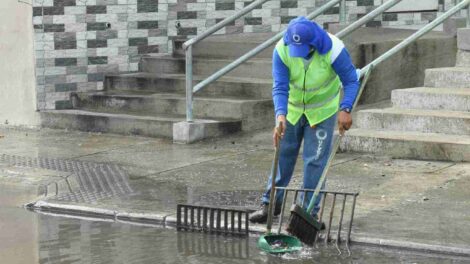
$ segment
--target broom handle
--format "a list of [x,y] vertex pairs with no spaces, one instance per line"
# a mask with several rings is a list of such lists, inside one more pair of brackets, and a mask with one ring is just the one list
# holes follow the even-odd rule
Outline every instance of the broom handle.
[[[277,173],[279,160],[280,152],[280,139],[278,139],[275,148],[274,157],[271,169],[271,182],[270,201],[268,207],[267,231],[268,234],[271,233],[272,224],[273,216],[273,211],[275,200],[275,184]],[[279,126],[275,128],[279,133],[279,135],[282,130],[282,123],[279,123]]]
[[[313,196],[311,200],[307,209],[307,213],[310,215],[314,208],[315,202],[320,192],[320,190],[326,178],[326,175],[337,151],[340,145],[340,142],[343,135],[339,135],[336,139],[328,160],[324,170],[318,183]],[[369,68],[364,69],[360,72],[359,77],[363,77],[363,79],[359,89],[354,103],[352,109],[353,110],[355,109],[358,103],[364,89],[369,79],[371,73],[374,67],[372,64]]]

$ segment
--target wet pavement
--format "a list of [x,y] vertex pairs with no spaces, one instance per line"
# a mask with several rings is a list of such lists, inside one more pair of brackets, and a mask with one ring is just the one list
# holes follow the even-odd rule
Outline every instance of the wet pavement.
[[395,251],[373,247],[353,246],[351,257],[345,251],[340,256],[334,246],[320,246],[316,249],[306,247],[299,253],[280,256],[271,256],[259,251],[256,247],[256,237],[237,238],[189,232],[182,232],[162,227],[117,223],[111,220],[96,220],[72,218],[47,214],[37,214],[26,210],[20,206],[38,195],[33,186],[21,184],[0,185],[0,257],[3,263],[15,264],[20,263],[147,263],[283,263],[410,263],[468,263],[470,258],[448,256],[408,251]]
[[[249,208],[255,208],[259,203],[259,194],[265,184],[272,157],[269,130],[233,136],[228,138],[188,145],[175,145],[167,140],[51,130],[38,131],[0,128],[0,169],[0,183],[9,186],[25,185],[33,188],[27,192],[33,196],[21,201],[25,203],[41,200],[62,205],[76,205],[122,212],[173,215],[177,203],[188,203]],[[360,191],[353,231],[353,238],[373,238],[466,248],[470,248],[470,194],[467,190],[470,185],[470,163],[458,163],[399,160],[361,154],[343,153],[338,155],[329,175],[327,190]],[[99,259],[101,263],[114,254],[120,254],[116,247],[127,235],[137,241],[155,238],[149,232],[163,238],[154,244],[146,242],[144,248],[163,248],[182,259],[168,259],[168,263],[190,262],[194,258],[197,263],[204,263],[204,259],[188,254],[178,255],[178,236],[175,231],[143,227],[131,227],[122,223],[99,223],[45,216],[34,216],[20,208],[14,208],[32,217],[28,221],[56,221],[58,225],[70,226],[72,231],[65,236],[77,241],[62,242],[70,247],[49,258],[63,258],[63,263],[72,262],[77,247],[83,247],[93,251],[89,245],[82,245],[83,235],[90,231],[97,234],[98,243],[110,243],[109,249],[105,247],[100,251],[109,254]],[[397,262],[396,252],[389,253],[365,248],[360,255]],[[266,256],[260,255],[255,248],[255,240],[251,239],[247,246],[252,254],[249,259],[254,263],[267,261]],[[291,185],[297,188],[301,181],[301,161],[300,159]],[[142,254],[141,262],[154,258],[159,251],[147,255],[136,249],[128,254],[135,256]],[[36,236],[40,236],[44,225],[38,222],[35,227]],[[45,260],[41,257],[41,263],[60,263],[55,260]],[[211,263],[228,263],[214,258]],[[50,250],[59,246],[51,241]],[[346,263],[355,263],[352,259],[345,259]],[[94,257],[90,254],[79,258]],[[357,259],[357,263],[368,263]]]

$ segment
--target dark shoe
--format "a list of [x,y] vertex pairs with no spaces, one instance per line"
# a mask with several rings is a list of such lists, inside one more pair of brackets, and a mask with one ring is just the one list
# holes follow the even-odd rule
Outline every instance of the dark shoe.
[[[261,209],[258,210],[250,214],[249,217],[250,222],[262,224],[267,222],[268,214],[268,204],[262,204]],[[282,204],[276,204],[274,211],[274,216],[278,216],[281,212],[281,208]]]

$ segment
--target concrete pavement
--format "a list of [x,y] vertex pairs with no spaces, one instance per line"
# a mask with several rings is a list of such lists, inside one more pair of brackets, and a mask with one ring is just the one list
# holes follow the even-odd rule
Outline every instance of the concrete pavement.
[[[259,205],[259,195],[265,184],[272,157],[272,151],[269,130],[240,134],[226,138],[189,145],[174,145],[169,140],[53,130],[25,130],[0,127],[0,183],[33,184],[38,187],[37,207],[55,205],[67,209],[71,212],[85,209],[115,218],[120,215],[122,220],[135,218],[142,214],[158,219],[174,217],[176,203],[187,203],[254,208]],[[357,241],[391,244],[399,242],[405,245],[431,249],[441,248],[454,252],[469,253],[470,239],[470,196],[470,163],[437,162],[391,159],[385,156],[374,156],[350,153],[340,153],[329,173],[327,190],[360,191],[352,237]],[[301,183],[302,175],[300,159],[291,186],[296,187]],[[252,226],[257,230],[262,230],[262,226]]]

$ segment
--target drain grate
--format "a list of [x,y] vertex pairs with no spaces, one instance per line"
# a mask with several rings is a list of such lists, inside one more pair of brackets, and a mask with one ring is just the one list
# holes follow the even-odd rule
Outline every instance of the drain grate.
[[244,210],[225,209],[219,208],[192,205],[178,204],[177,207],[177,230],[198,231],[210,233],[247,236],[249,232],[248,212]]
[[[119,166],[114,164],[86,162],[75,160],[58,159],[54,158],[40,157],[36,158],[13,155],[0,154],[0,162],[6,163],[12,166],[23,167],[38,168],[72,173],[65,180],[69,188],[69,192],[56,194],[55,199],[63,201],[80,202],[92,203],[100,199],[135,193],[129,183],[129,177],[126,171]],[[78,191],[72,188],[70,182],[72,176],[78,184]]]

